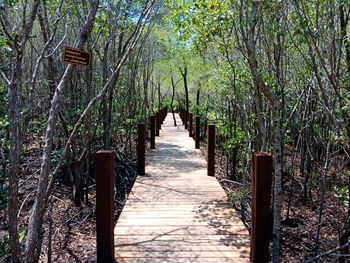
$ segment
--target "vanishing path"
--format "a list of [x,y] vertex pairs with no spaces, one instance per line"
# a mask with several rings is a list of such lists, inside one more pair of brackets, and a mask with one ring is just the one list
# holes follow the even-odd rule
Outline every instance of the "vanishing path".
[[[174,127],[172,115],[168,114],[160,132],[160,137],[156,137],[156,149],[148,153],[146,163],[146,176],[138,176],[115,228],[115,252],[117,262],[147,262],[151,263],[176,262],[208,262],[212,263],[239,262],[249,262],[249,234],[240,220],[236,212],[227,201],[226,194],[215,178],[206,175],[206,162],[200,151],[195,149],[193,139],[188,136],[188,131],[184,130],[183,126]],[[177,124],[182,123],[177,115]]]

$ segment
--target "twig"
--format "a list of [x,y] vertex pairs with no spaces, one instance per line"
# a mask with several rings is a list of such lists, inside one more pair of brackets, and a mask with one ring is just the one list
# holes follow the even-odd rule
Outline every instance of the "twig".
[[22,210],[24,206],[24,205],[29,197],[34,193],[30,192],[32,193],[28,194],[22,203],[19,209],[17,214],[17,218],[19,218]]
[[339,250],[346,248],[348,246],[350,246],[350,239],[347,243],[341,246],[334,249],[328,251],[313,258],[309,259],[303,262],[306,263],[310,263],[321,258],[322,257],[327,256]]
[[5,81],[7,84],[8,85],[12,84],[11,83],[11,82],[5,73],[6,72],[3,72],[0,68],[0,73],[2,77]]
[[223,182],[227,182],[235,184],[242,186],[243,186],[243,184],[238,182],[227,179],[223,179],[219,181],[220,183]]

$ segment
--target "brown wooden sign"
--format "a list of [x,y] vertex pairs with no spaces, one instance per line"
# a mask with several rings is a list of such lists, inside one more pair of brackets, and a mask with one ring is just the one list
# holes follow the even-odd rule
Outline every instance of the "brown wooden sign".
[[66,64],[67,63],[88,67],[90,66],[91,56],[91,52],[88,52],[80,50],[65,46],[64,49],[64,55],[63,60]]

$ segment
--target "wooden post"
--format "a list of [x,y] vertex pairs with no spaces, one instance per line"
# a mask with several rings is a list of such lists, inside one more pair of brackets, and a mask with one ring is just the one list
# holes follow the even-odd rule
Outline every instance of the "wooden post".
[[252,170],[253,174],[252,183],[252,212],[251,235],[251,243],[250,258],[252,263],[265,263],[269,262],[269,243],[272,233],[272,218],[270,206],[271,198],[272,172],[272,156],[267,153],[254,153],[252,161]]
[[155,117],[153,114],[150,118],[150,130],[151,128],[150,135],[150,149],[155,149]]
[[193,124],[192,126],[193,118],[193,114],[191,113],[189,113],[189,137],[193,137],[192,130],[193,132]]
[[155,119],[155,136],[159,136],[160,125],[160,121],[159,112],[156,112]]
[[114,194],[115,162],[115,151],[97,151],[95,158],[96,184],[96,214],[97,236],[97,263],[110,263],[115,262],[114,257]]
[[164,112],[165,108],[162,108],[160,112],[161,122],[161,124],[163,124],[165,117]]
[[138,124],[138,135],[137,148],[138,166],[138,175],[145,175],[145,124]]
[[215,176],[215,125],[211,124],[208,125],[207,148],[208,153],[207,168],[207,172],[208,176]]
[[200,118],[201,117],[197,116],[195,118],[195,148],[198,149],[200,148],[200,137],[199,139],[200,135]]
[[188,129],[188,111],[186,110],[184,110],[184,121],[185,129]]
[[181,116],[182,124],[185,125],[185,109],[183,108],[181,108]]

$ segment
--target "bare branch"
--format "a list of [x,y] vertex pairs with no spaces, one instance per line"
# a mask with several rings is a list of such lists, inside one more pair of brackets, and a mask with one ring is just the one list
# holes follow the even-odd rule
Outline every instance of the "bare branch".
[[341,246],[328,251],[313,258],[309,259],[303,262],[306,263],[310,263],[317,260],[321,258],[329,255],[335,252],[343,249],[349,246],[350,246],[350,239],[347,243]]
[[0,68],[0,73],[2,77],[9,86],[11,82],[9,79],[6,75],[5,72],[3,72]]

